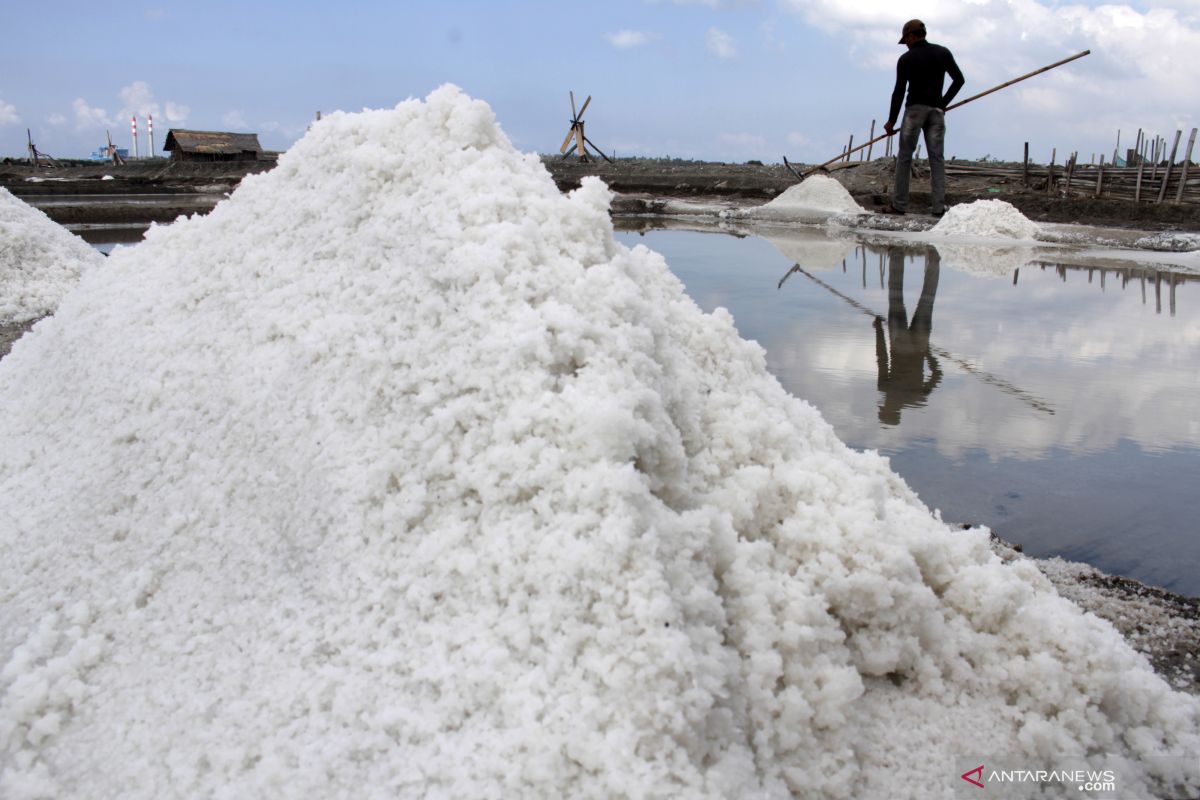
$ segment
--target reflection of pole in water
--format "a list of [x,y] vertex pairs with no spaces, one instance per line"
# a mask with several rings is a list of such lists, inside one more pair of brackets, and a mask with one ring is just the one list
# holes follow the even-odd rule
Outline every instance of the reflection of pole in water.
[[[955,364],[964,371],[1012,396],[1016,397],[1034,409],[1051,415],[1055,413],[1054,408],[1046,401],[1017,387],[1004,379],[983,370],[940,347],[930,345],[929,350],[939,356]],[[858,301],[844,294],[807,271],[796,263],[779,281],[777,288],[781,288],[784,283],[793,273],[798,272],[873,319],[881,316]]]
[[[1116,270],[1120,275],[1120,288],[1124,291],[1135,277],[1140,288],[1142,305],[1148,305],[1147,286],[1149,278],[1148,273],[1152,271],[1157,315],[1162,313],[1162,285],[1166,283],[1168,312],[1172,317],[1177,315],[1177,286],[1198,280],[1195,276],[1168,270],[1164,271],[1144,266],[1127,268],[1093,267],[1076,266],[1076,271],[1086,270],[1089,284],[1094,284],[1094,273],[1099,273],[1099,284],[1102,292],[1106,293],[1108,272]],[[1064,283],[1070,266],[1053,262],[1034,261],[1030,262],[1044,272],[1051,267]],[[1018,270],[1014,270],[1013,286],[1017,284]]]

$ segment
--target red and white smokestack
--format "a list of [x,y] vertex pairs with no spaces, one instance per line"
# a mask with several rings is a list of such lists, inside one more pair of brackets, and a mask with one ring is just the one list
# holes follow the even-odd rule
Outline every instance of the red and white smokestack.
[[140,157],[139,156],[138,135],[137,128],[136,116],[131,116],[131,132],[135,159]]
[[155,155],[154,149],[153,120],[152,114],[148,114],[147,126],[149,142],[150,157],[153,158]]

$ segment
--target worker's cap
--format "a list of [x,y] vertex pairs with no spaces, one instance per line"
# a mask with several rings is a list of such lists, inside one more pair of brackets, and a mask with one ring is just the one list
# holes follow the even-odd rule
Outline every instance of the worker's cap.
[[926,29],[924,23],[918,19],[912,19],[905,23],[902,29],[902,34],[898,44],[905,44],[905,37],[910,33],[916,33],[923,37],[926,35]]

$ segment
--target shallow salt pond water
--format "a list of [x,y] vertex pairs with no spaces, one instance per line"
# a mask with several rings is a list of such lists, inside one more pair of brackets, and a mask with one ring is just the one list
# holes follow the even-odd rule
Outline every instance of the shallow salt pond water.
[[621,231],[617,237],[627,245],[643,244],[663,254],[694,300],[707,312],[722,305],[732,313],[741,334],[766,348],[768,366],[790,392],[816,405],[848,445],[881,451],[924,500],[948,521],[985,524],[1035,557],[1058,555],[1188,595],[1200,593],[1200,276],[1147,267],[1066,266],[1037,251],[945,247],[895,240],[833,238],[813,228],[738,236],[688,230]]

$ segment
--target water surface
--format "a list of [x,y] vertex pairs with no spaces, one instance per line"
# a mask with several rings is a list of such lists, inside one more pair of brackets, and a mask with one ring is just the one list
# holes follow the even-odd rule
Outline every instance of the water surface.
[[983,523],[1033,556],[1059,555],[1182,593],[1200,596],[1200,344],[1200,277],[1151,268],[1064,266],[1028,248],[935,247],[909,242],[826,235],[820,228],[756,231],[769,237],[675,230],[618,233],[619,240],[660,251],[702,309],[729,308],[741,334],[766,348],[768,366],[789,391],[815,405],[848,445],[881,451],[931,508],[940,509],[946,521]]

